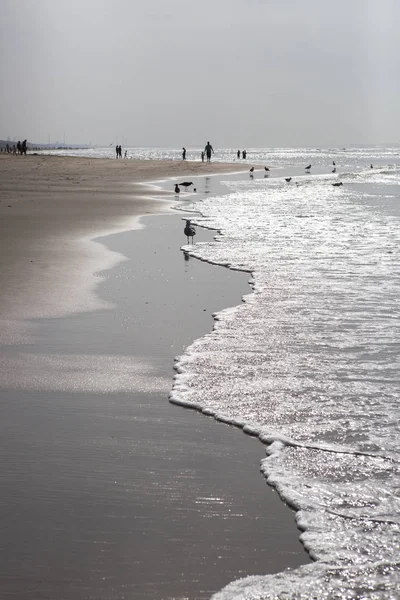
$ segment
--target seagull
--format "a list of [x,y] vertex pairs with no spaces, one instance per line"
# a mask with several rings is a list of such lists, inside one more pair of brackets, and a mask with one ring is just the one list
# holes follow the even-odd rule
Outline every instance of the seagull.
[[336,173],[336,167],[334,167],[332,171],[332,173]]
[[192,225],[191,227],[191,222],[190,220],[186,220],[186,225],[184,229],[184,233],[187,237],[188,245],[190,236],[192,239],[192,244],[193,242],[193,237],[196,233],[196,231]]
[[179,184],[176,184],[182,186],[186,189],[190,186],[193,185],[193,182],[189,182],[185,181],[186,182],[183,182]]
[[343,182],[338,182],[336,183],[331,184],[335,187],[343,186]]
[[333,165],[334,167],[336,163],[334,162],[336,161],[333,161]]
[[254,167],[251,167],[250,169],[250,173],[253,173],[254,171]]
[[178,194],[180,193],[180,189],[178,185],[179,184],[175,184],[175,193]]
[[289,178],[285,178],[285,181],[289,183],[292,179],[292,177],[287,177]]
[[271,170],[267,167],[264,167],[265,171],[269,171]]
[[370,166],[371,170],[373,167],[372,163]]
[[309,164],[306,168],[305,166],[305,170],[307,170],[311,169],[311,164]]

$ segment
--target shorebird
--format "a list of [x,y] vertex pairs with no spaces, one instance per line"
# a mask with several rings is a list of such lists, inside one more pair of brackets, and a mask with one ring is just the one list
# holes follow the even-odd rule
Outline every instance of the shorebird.
[[179,184],[175,184],[175,193],[178,194],[180,193],[180,189],[178,185]]
[[332,173],[336,173],[336,167],[334,167],[332,171]]
[[285,178],[285,181],[289,183],[292,179],[292,177],[287,177],[289,178]]
[[334,162],[336,161],[333,161],[333,165],[334,167],[336,163]]
[[271,170],[267,167],[264,167],[265,171],[269,171]]
[[193,242],[193,237],[196,233],[196,231],[192,225],[191,227],[191,222],[190,220],[186,220],[186,224],[184,229],[184,233],[187,237],[187,241],[189,245],[189,239],[191,236],[192,240],[192,244]]
[[186,182],[183,182],[179,184],[176,185],[179,185],[185,188],[186,189],[192,185],[193,185],[193,182],[189,182],[185,181]]
[[372,163],[370,166],[371,170],[373,167]]
[[343,186],[343,182],[338,182],[336,183],[331,184],[336,187]]
[[250,173],[253,173],[254,171],[254,167],[251,167],[250,169]]
[[311,169],[311,164],[310,164],[304,168],[306,169],[304,170],[308,170]]

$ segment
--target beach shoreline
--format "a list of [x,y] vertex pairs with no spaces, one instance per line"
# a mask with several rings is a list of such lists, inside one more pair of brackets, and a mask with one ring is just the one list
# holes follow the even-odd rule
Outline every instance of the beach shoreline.
[[[160,189],[158,200],[142,194],[134,207],[143,215],[134,214],[131,190],[118,206],[116,217],[97,204],[83,210],[80,204],[93,193],[93,188],[72,192],[72,215],[65,224],[67,192],[45,191],[42,181],[42,192],[30,191],[26,182],[17,215],[10,213],[15,244],[3,245],[3,262],[9,260],[24,286],[13,283],[14,306],[4,303],[3,322],[27,326],[30,336],[12,335],[2,341],[1,358],[5,374],[2,383],[2,450],[7,459],[5,482],[17,473],[19,481],[8,486],[2,508],[26,526],[25,545],[34,544],[37,557],[29,557],[24,567],[31,581],[28,598],[35,598],[44,589],[59,599],[86,599],[87,585],[107,599],[113,585],[131,586],[130,598],[157,598],[184,593],[191,598],[205,598],[235,578],[253,573],[254,566],[262,572],[274,572],[309,561],[299,542],[293,514],[265,482],[258,468],[264,452],[258,441],[192,411],[185,411],[167,402],[173,375],[173,356],[180,354],[188,343],[212,329],[211,313],[237,302],[246,290],[248,276],[195,260],[184,261],[180,247],[184,242],[180,215],[169,208],[165,190]],[[60,232],[67,230],[80,262],[83,247],[77,241],[85,236],[98,254],[93,264],[85,254],[80,273],[86,286],[90,267],[101,271],[100,276],[94,276],[93,295],[87,302],[69,298],[79,278],[71,271],[70,250]],[[77,528],[76,537],[86,537],[83,573],[64,567],[63,554],[74,555],[77,542],[64,534],[53,539],[64,505],[75,506],[78,491],[80,499],[72,516],[64,513],[62,529]],[[0,587],[14,594],[20,548],[11,524],[8,534],[14,557],[4,557],[6,575]],[[103,531],[101,543],[114,545],[112,563],[125,565],[116,569],[95,552],[100,534],[92,534],[87,524],[93,510],[97,518],[91,527]],[[59,246],[66,265],[57,278],[42,267],[51,267]],[[32,248],[45,276],[28,277]],[[146,563],[141,563],[142,546],[140,541],[145,533],[153,540]],[[121,518],[132,535],[128,540],[113,528]],[[183,569],[182,559],[190,564],[182,581],[168,582],[165,578],[177,576]],[[37,227],[42,240],[36,247],[26,235]],[[21,192],[22,170],[16,187],[7,191],[15,200]],[[38,294],[24,295],[35,278],[39,278]],[[27,522],[22,498],[27,492],[31,500]],[[52,539],[56,554],[50,561],[45,545]],[[141,514],[151,495],[155,509]],[[107,584],[90,574],[95,569],[106,576]],[[69,274],[66,287],[57,295],[60,280]],[[191,569],[198,569],[199,581],[190,581]],[[43,570],[47,559],[54,568],[54,575]],[[4,230],[10,214],[2,205]],[[199,238],[212,238],[213,232],[198,231]],[[158,557],[159,570],[153,568],[154,551]],[[3,270],[3,288],[10,290]],[[160,502],[171,507],[165,515]],[[274,536],[273,548],[264,541]],[[129,492],[119,490],[120,479]],[[6,187],[2,178],[2,204]],[[230,542],[222,540],[228,530]],[[107,235],[98,237],[102,226]],[[60,202],[58,212],[51,203]],[[114,516],[108,525],[110,510]]]
[[[106,251],[91,241],[96,237],[138,227],[137,219],[140,215],[172,212],[168,200],[174,200],[173,190],[168,194],[147,183],[167,177],[193,175],[203,172],[224,172],[230,169],[230,165],[164,161],[124,161],[42,155],[19,157],[2,154],[0,160],[0,269],[2,276],[0,298],[3,316],[1,341],[6,343],[29,338],[29,332],[22,327],[22,322],[34,318],[63,315],[71,312],[101,308],[94,291],[98,281],[96,272],[117,263],[122,258]],[[17,300],[24,297],[22,304]]]

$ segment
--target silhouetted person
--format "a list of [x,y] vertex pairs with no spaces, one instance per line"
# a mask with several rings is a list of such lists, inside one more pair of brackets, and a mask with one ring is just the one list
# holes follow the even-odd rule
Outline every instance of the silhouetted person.
[[237,158],[240,159],[240,150],[238,150],[237,153]]
[[201,153],[201,158],[202,162],[204,162],[205,154],[203,150]]
[[247,151],[245,150],[243,150],[242,155],[243,159],[246,159],[247,153]]
[[26,157],[27,151],[27,141],[25,138],[21,144],[21,154],[25,155]]
[[127,150],[125,150],[124,157],[125,158],[127,158]]
[[17,152],[19,155],[22,154],[21,146],[21,142],[19,140],[17,143]]
[[183,146],[182,151],[182,160],[186,160],[186,150]]
[[116,157],[118,160],[119,156],[119,145],[116,145],[115,152],[116,150]]
[[205,149],[204,151],[207,158],[207,162],[210,162],[211,158],[211,154],[214,153],[213,147],[211,145],[209,141],[208,141],[205,147]]

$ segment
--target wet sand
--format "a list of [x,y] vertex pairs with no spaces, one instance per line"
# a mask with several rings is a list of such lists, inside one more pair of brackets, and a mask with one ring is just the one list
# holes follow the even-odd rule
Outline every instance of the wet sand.
[[[248,276],[193,260],[186,261],[179,247],[184,241],[181,215],[145,217],[146,228],[102,237],[94,246],[106,248],[102,257],[113,256],[114,268],[95,277],[97,310],[88,302],[79,313],[75,305],[64,314],[53,297],[54,315],[42,315],[31,306],[19,287],[14,293],[20,312],[13,314],[17,323],[28,321],[29,336],[1,346],[2,377],[0,390],[1,424],[0,444],[2,457],[0,497],[2,528],[0,591],[3,598],[53,599],[124,598],[206,598],[232,580],[245,575],[273,572],[309,561],[299,542],[293,514],[266,484],[258,469],[265,452],[261,444],[238,430],[167,402],[173,375],[173,357],[181,353],[186,345],[212,328],[212,312],[238,303],[245,292],[249,294]],[[51,279],[41,280],[42,295],[52,293]],[[156,211],[167,206],[146,200],[145,208]],[[198,238],[204,240],[213,234],[198,229]],[[75,234],[71,226],[71,240],[79,238],[80,226]],[[3,230],[9,215],[2,215]],[[74,291],[73,276],[67,285]],[[42,260],[52,261],[51,253]],[[1,316],[7,321],[7,309]]]

